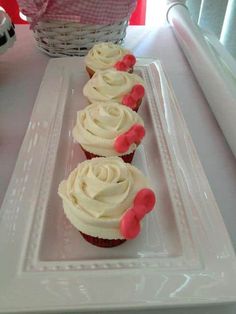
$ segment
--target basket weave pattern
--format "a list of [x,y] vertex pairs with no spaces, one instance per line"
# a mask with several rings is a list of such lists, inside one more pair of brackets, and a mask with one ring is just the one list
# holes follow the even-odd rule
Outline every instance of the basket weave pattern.
[[47,0],[18,0],[22,13],[30,20],[30,28],[33,30],[38,48],[51,56],[84,56],[90,48],[96,43],[109,41],[120,44],[126,35],[126,30],[130,16],[135,8],[137,0]]
[[33,31],[37,46],[41,50],[51,56],[57,57],[64,56],[83,56],[92,48],[94,44],[102,41],[107,42],[111,41],[118,44],[122,42],[126,34],[126,30],[128,23],[128,19],[123,20],[113,24],[103,25],[94,25],[82,24],[75,22],[53,21],[42,21],[38,22]]

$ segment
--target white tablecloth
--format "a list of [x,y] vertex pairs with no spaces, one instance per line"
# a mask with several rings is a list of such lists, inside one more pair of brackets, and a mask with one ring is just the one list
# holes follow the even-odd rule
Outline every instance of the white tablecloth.
[[[167,24],[160,28],[148,31],[145,27],[129,27],[125,44],[132,49],[136,56],[159,58],[162,62],[173,87],[196,148],[228,230],[235,249],[236,247],[236,164],[233,156],[198,84],[187,62],[176,41],[171,29]],[[17,40],[13,48],[9,49],[4,55],[0,55],[0,204],[2,203],[17,157],[31,114],[35,100],[49,57],[37,50],[32,35],[27,26],[16,26]],[[236,314],[236,305],[223,305],[191,309],[191,314]],[[186,314],[190,313],[190,309],[172,309],[144,311],[138,313]],[[137,311],[131,311],[126,313],[137,313]]]

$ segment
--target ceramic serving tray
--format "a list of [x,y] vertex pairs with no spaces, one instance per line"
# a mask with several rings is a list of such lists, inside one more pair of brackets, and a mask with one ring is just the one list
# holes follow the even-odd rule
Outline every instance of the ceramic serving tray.
[[127,242],[118,247],[106,249],[93,246],[85,241],[80,234],[67,220],[64,215],[61,201],[57,194],[58,185],[78,163],[85,159],[79,145],[73,142],[71,133],[76,117],[76,112],[86,106],[87,102],[82,93],[82,88],[88,79],[82,58],[74,57],[50,60],[42,81],[32,115],[2,207],[0,219],[0,313],[17,312],[43,312],[52,311],[63,312],[84,310],[127,309],[152,308],[230,302],[236,301],[236,270],[235,255],[221,216],[202,168],[173,92],[160,62],[156,60],[140,59],[134,71],[144,78],[146,89],[146,95],[139,111],[146,126],[146,137],[137,150],[133,163],[149,178],[157,197],[156,206],[152,213],[145,218],[141,234],[135,239]]

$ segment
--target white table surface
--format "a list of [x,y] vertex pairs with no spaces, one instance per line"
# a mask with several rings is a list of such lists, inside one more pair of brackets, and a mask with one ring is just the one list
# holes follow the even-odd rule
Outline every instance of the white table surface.
[[[202,93],[189,65],[179,47],[169,25],[165,25],[156,29],[148,30],[143,27],[129,27],[126,39],[126,46],[131,48],[137,57],[151,57],[160,59],[173,86],[174,90],[200,159],[219,207],[235,249],[236,247],[236,166],[235,159],[228,146],[203,94]],[[27,26],[16,26],[17,40],[13,47],[0,57],[0,205],[2,202],[10,180],[21,144],[28,125],[33,107],[38,91],[49,57],[38,50],[35,45],[32,33]],[[188,308],[168,309],[144,311],[125,311],[121,313],[130,313],[185,314],[189,313],[194,314],[236,314],[236,305],[230,304],[229,305]],[[95,313],[103,313],[99,311]]]

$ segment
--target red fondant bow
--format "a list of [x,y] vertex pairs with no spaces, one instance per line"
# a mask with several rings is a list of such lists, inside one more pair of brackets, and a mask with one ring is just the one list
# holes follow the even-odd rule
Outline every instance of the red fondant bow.
[[128,151],[130,146],[130,145],[134,143],[139,144],[142,139],[145,135],[145,130],[143,126],[139,124],[134,124],[128,131],[120,135],[115,139],[114,146],[115,150],[119,153],[124,153]]
[[135,84],[137,85],[134,85],[130,93],[124,96],[122,100],[122,104],[123,104],[131,108],[135,108],[137,104],[137,101],[141,99],[144,95],[145,91],[144,87],[140,84]]
[[126,55],[125,55],[121,61],[117,61],[114,66],[117,69],[115,70],[122,71],[127,71],[132,68],[135,64],[136,63],[136,59],[134,55],[128,54]]
[[151,189],[145,188],[138,192],[134,200],[133,207],[127,210],[123,216],[121,220],[120,227],[120,231],[122,235],[123,235],[125,239],[132,239],[136,237],[140,232],[141,227],[140,226],[140,222],[146,214],[150,212],[153,208],[155,204],[156,200],[155,194],[154,193]]

